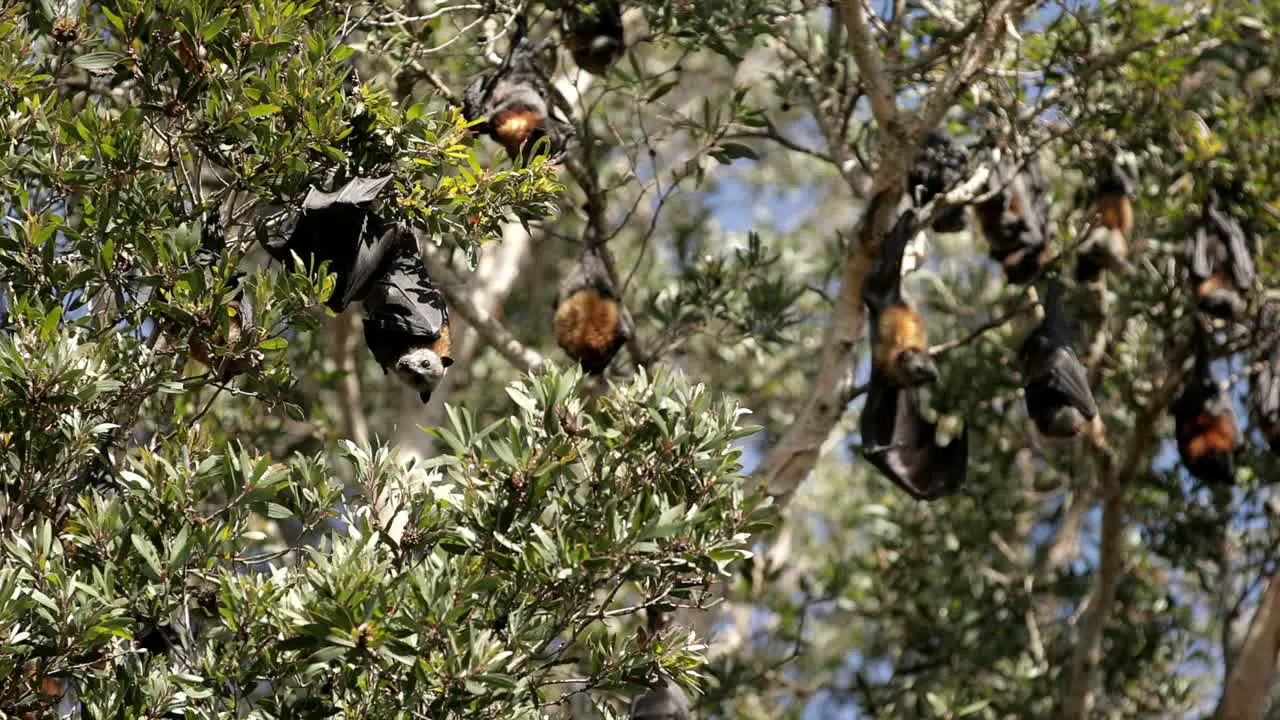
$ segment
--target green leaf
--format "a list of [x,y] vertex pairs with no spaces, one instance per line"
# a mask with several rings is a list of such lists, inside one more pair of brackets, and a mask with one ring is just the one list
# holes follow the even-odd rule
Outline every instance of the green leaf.
[[255,119],[282,112],[282,107],[274,104],[260,104],[250,107],[248,110],[249,116]]
[[73,66],[92,72],[104,71],[114,66],[114,64],[124,57],[121,53],[101,51],[99,52],[94,52],[79,56],[71,61]]

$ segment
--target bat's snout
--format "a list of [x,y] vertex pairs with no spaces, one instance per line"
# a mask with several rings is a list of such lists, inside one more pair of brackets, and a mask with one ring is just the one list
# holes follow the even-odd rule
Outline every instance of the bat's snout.
[[933,359],[927,352],[917,349],[910,349],[905,351],[899,356],[899,363],[902,376],[911,386],[935,382],[939,377],[939,370]]

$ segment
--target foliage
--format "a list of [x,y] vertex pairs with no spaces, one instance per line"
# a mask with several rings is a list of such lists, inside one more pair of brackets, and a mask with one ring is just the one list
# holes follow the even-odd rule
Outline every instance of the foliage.
[[[1097,164],[1119,145],[1141,166],[1131,272],[1110,274],[1105,288],[1071,286],[1066,297],[1106,430],[1107,450],[1037,437],[1023,409],[1016,348],[1033,320],[1026,291],[1006,284],[977,232],[921,235],[907,290],[925,315],[943,375],[929,399],[970,427],[969,486],[931,505],[910,501],[861,462],[857,422],[867,349],[835,335],[843,320],[860,328],[856,287],[870,205],[927,127],[883,124],[849,2],[675,0],[628,4],[628,52],[603,76],[587,77],[558,45],[545,57],[577,139],[564,162],[513,163],[470,130],[456,107],[465,84],[497,63],[523,11],[535,37],[557,32],[572,2],[406,2],[39,0],[0,11],[0,713],[112,717],[616,717],[630,696],[672,677],[706,717],[1061,718],[1081,684],[1076,662],[1098,618],[1098,672],[1083,683],[1096,717],[1201,715],[1217,698],[1262,584],[1276,570],[1273,478],[1280,469],[1242,401],[1237,411],[1248,436],[1235,489],[1206,488],[1179,467],[1164,409],[1189,353],[1196,305],[1184,271],[1186,245],[1211,186],[1238,188],[1237,211],[1261,241],[1249,316],[1213,326],[1219,373],[1241,402],[1258,363],[1277,347],[1280,120],[1276,112],[1278,3],[870,2],[869,42],[901,117],[917,119],[938,101],[940,125],[971,149],[970,171],[989,164],[989,144],[1040,161],[1053,192],[1052,269],[1068,274],[1091,211],[1086,199]],[[321,308],[334,280],[283,271],[259,246],[288,232],[307,188],[390,173],[380,213],[414,227],[476,294],[477,310],[550,362],[530,374],[513,367],[454,312],[459,364],[427,410],[342,344],[343,324]],[[590,221],[604,228],[638,337],[603,382],[561,370],[548,308]],[[790,432],[814,432],[802,455],[822,457],[796,493],[760,483]],[[210,208],[222,209],[230,241],[211,268],[193,260],[202,220]],[[1120,554],[1114,596],[1097,610],[1104,550]],[[991,56],[969,68],[972,50],[988,40]],[[523,231],[534,249],[503,256]],[[361,443],[353,417],[364,419],[376,440]],[[747,407],[763,432],[741,425]],[[839,373],[837,394],[818,381]],[[834,406],[831,428],[813,420]]]

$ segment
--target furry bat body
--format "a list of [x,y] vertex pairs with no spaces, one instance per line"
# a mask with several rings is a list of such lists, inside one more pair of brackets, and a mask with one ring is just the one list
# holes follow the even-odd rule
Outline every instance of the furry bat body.
[[622,305],[601,254],[602,250],[595,233],[590,231],[585,246],[576,268],[563,280],[555,301],[554,322],[558,344],[590,374],[602,374],[619,350],[632,335],[633,328],[630,316]]
[[1209,315],[1229,319],[1242,315],[1246,305],[1244,294],[1253,282],[1255,269],[1250,239],[1239,219],[1231,214],[1224,200],[1217,191],[1211,190],[1205,207],[1202,221],[1193,240],[1189,260],[1191,275],[1196,284],[1196,292],[1200,309]]
[[1137,192],[1138,173],[1135,163],[1117,156],[1108,163],[1101,180],[1091,193],[1095,216],[1089,236],[1081,246],[1076,268],[1076,281],[1088,283],[1097,281],[1104,270],[1116,270],[1128,268],[1127,258],[1134,220],[1132,201]]
[[540,47],[529,40],[521,24],[510,50],[500,66],[493,71],[477,78],[464,91],[463,114],[469,121],[482,120],[475,130],[488,135],[505,148],[512,160],[519,158],[528,161],[538,140],[548,138],[548,154],[555,158],[561,153],[571,135],[571,127],[551,116],[552,87],[536,63]]
[[562,15],[563,36],[576,65],[585,71],[594,75],[602,75],[625,51],[623,22],[620,4],[617,0],[581,0],[564,4]]
[[1045,316],[1041,324],[1029,334],[1020,348],[1019,356],[1026,381],[1025,398],[1028,413],[1044,436],[1063,438],[1075,436],[1083,425],[1097,416],[1097,408],[1089,386],[1085,370],[1072,348],[1072,338],[1064,316],[1060,298],[1061,290],[1056,278],[1049,282],[1044,308]]
[[1053,231],[1050,221],[1048,198],[1044,180],[1035,158],[1027,161],[1025,169],[1017,171],[1012,157],[1002,154],[989,181],[989,190],[997,192],[992,198],[973,206],[979,226],[990,247],[990,256],[1002,264],[1008,283],[1019,284],[1029,282],[1038,272],[1047,258]]
[[1213,376],[1206,353],[1202,350],[1197,356],[1195,371],[1172,408],[1175,421],[1177,445],[1183,465],[1195,477],[1204,482],[1219,485],[1231,485],[1234,481],[1234,458],[1241,445],[1241,438],[1230,398]]
[[864,283],[863,296],[869,311],[869,329],[873,350],[873,367],[866,403],[860,421],[864,457],[879,471],[915,498],[929,500],[953,492],[964,483],[967,468],[968,428],[946,446],[938,445],[936,424],[928,422],[920,410],[919,385],[937,379],[937,369],[928,353],[920,317],[904,301],[901,294],[901,263],[907,242],[916,233],[915,211],[907,210],[885,238]]
[[[932,201],[934,197],[949,190],[963,180],[968,161],[967,153],[945,133],[935,130],[927,134],[908,174],[908,191],[915,207],[920,208]],[[941,208],[930,226],[937,232],[959,232],[965,229],[965,206]]]
[[433,285],[422,262],[417,246],[410,231],[401,231],[397,250],[386,272],[373,282],[364,301],[364,332],[366,343],[384,372],[392,372],[404,383],[416,391],[423,403],[427,402],[452,363],[448,309],[443,294]]

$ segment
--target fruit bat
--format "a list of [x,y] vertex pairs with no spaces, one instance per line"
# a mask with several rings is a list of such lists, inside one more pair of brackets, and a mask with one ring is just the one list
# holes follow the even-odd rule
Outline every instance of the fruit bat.
[[1230,398],[1213,376],[1206,352],[1202,349],[1197,355],[1195,369],[1179,397],[1172,406],[1178,450],[1184,467],[1195,477],[1204,482],[1221,485],[1231,485],[1234,481],[1234,456],[1242,444]]
[[625,52],[624,31],[621,8],[618,0],[584,0],[580,2],[566,3],[562,14],[563,36],[576,65],[585,71],[594,75],[602,75]]
[[[218,355],[213,347],[237,348],[243,336],[244,328],[252,326],[254,315],[252,305],[239,287],[239,281],[245,274],[237,270],[228,280],[228,289],[238,291],[226,304],[225,310],[228,316],[227,329],[214,331],[207,327],[192,329],[188,336],[188,348],[191,358],[207,367],[224,381],[246,371],[253,361],[250,356]],[[217,263],[226,244],[225,229],[218,210],[214,208],[206,213],[202,228],[200,246],[194,255],[193,261],[196,266],[207,268]]]
[[[919,323],[919,316],[900,302],[900,272],[902,256],[907,241],[916,231],[915,211],[907,210],[886,237],[864,283],[863,296],[870,313],[870,331],[874,349],[872,371],[866,403],[860,421],[864,457],[880,472],[917,499],[931,500],[954,491],[964,483],[967,465],[968,427],[944,447],[938,444],[936,424],[928,422],[922,414],[918,379],[936,377],[937,372],[930,359],[931,373],[921,371],[895,367],[898,357],[879,349],[881,333],[892,333],[907,329],[906,335],[914,336]],[[892,311],[901,318],[914,317],[912,322],[885,322],[886,311]],[[888,340],[887,346],[906,346],[898,340]],[[925,347],[921,331],[917,348]]]
[[528,161],[538,140],[546,136],[549,144],[548,153],[553,157],[559,156],[571,134],[571,127],[552,117],[549,99],[554,91],[537,64],[537,56],[542,47],[529,40],[521,20],[508,54],[498,68],[475,79],[463,93],[463,116],[470,121],[482,120],[475,130],[489,136],[505,148],[513,161],[519,158]]
[[906,388],[936,381],[939,370],[929,354],[926,332],[920,315],[906,303],[901,291],[901,266],[906,246],[916,229],[916,218],[914,210],[907,210],[883,241],[878,255],[868,273],[863,285],[863,299],[869,309],[869,325],[874,365],[895,387]]
[[648,693],[634,699],[631,708],[631,720],[691,720],[692,716],[688,699],[684,692],[672,682],[667,682],[664,687],[657,688]]
[[554,323],[558,344],[590,374],[602,374],[623,344],[632,337],[633,327],[630,316],[624,308],[601,255],[602,250],[596,231],[590,230],[577,266],[562,282],[555,300]]
[[1027,410],[1041,434],[1051,437],[1074,437],[1084,423],[1096,417],[1097,411],[1084,368],[1072,347],[1072,337],[1066,321],[1060,299],[1061,290],[1057,279],[1050,279],[1044,304],[1045,314],[1042,323],[1028,335],[1020,348],[1019,357],[1026,382],[1025,399]]
[[1048,198],[1043,177],[1035,158],[1029,160],[1023,170],[1017,171],[1012,157],[1002,153],[991,176],[988,189],[995,193],[991,198],[973,206],[979,226],[990,247],[990,256],[1001,263],[1009,283],[1018,284],[1029,282],[1037,273],[1047,259],[1053,231],[1049,215]]
[[335,274],[335,287],[326,305],[335,312],[341,312],[352,302],[363,298],[375,278],[385,270],[399,239],[399,234],[372,212],[370,205],[391,179],[389,175],[377,179],[354,178],[333,192],[322,192],[312,187],[304,199],[301,213],[289,238],[282,243],[270,243],[266,245],[267,252],[292,270],[295,253],[308,268],[315,268],[325,261],[329,262],[329,271]]
[[431,283],[411,232],[393,226],[389,232],[397,236],[396,251],[386,271],[373,280],[363,300],[365,312],[363,325],[366,344],[384,371],[393,373],[403,382],[418,392],[423,403],[427,402],[452,363],[448,312],[443,294]]
[[1269,361],[1255,378],[1251,391],[1253,405],[1257,414],[1263,436],[1273,453],[1280,454],[1280,349],[1277,349]]
[[1200,226],[1196,231],[1189,256],[1190,273],[1196,284],[1198,303],[1201,310],[1212,316],[1229,319],[1243,314],[1246,305],[1243,294],[1253,282],[1255,270],[1250,239],[1239,219],[1233,216],[1216,190],[1210,190]]
[[1136,165],[1130,160],[1117,156],[1109,161],[1091,195],[1095,216],[1088,238],[1082,243],[1076,266],[1076,280],[1087,284],[1096,281],[1104,270],[1119,270],[1127,267],[1128,242],[1133,228],[1133,214],[1132,199],[1136,195],[1138,176]]
[[[908,190],[915,207],[923,207],[936,196],[951,189],[963,180],[968,162],[968,154],[947,135],[940,131],[935,130],[926,134],[908,175]],[[965,208],[961,206],[941,208],[930,227],[937,232],[959,232],[965,229]]]

